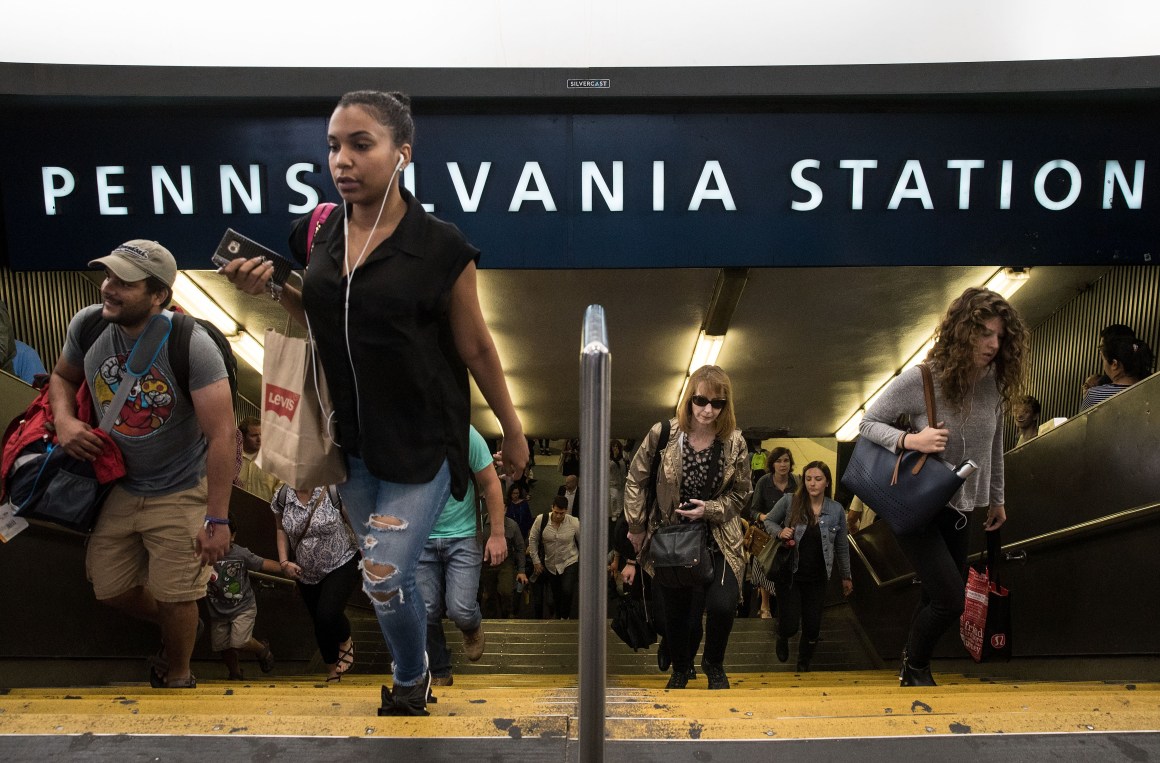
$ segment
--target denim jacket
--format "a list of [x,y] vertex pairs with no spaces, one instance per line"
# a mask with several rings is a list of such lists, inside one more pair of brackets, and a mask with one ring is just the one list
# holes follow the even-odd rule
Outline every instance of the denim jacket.
[[[840,503],[825,497],[819,522],[819,526],[827,578],[830,578],[836,553],[841,579],[852,579],[845,513]],[[774,506],[767,516],[763,526],[772,537],[778,535],[783,529],[783,525],[790,511],[793,495],[785,494]],[[797,524],[794,529],[794,540],[800,542],[806,530],[806,524]],[[795,556],[795,573],[797,563]]]

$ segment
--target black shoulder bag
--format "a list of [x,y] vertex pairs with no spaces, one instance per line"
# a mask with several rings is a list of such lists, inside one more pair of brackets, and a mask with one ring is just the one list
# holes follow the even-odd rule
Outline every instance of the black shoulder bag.
[[[652,536],[650,548],[656,582],[670,588],[693,588],[707,585],[713,579],[713,566],[708,547],[708,526],[704,519],[661,526]],[[702,491],[702,500],[708,500],[720,475],[722,443],[715,439],[712,450],[709,476]]]

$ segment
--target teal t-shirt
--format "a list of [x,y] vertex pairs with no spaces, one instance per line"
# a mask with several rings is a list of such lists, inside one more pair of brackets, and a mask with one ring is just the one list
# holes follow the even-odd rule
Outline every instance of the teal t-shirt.
[[[476,498],[474,486],[470,481],[463,500],[457,500],[453,497],[449,498],[438,521],[430,534],[429,538],[440,539],[473,537],[477,535],[476,514]],[[469,426],[469,443],[468,464],[473,474],[485,468],[490,468],[493,462],[492,456],[485,440],[473,426]]]

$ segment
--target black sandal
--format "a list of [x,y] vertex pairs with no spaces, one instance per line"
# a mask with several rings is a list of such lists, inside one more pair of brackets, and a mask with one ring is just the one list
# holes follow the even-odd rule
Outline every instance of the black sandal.
[[349,648],[343,649],[340,644],[340,649],[336,663],[336,672],[341,675],[350,670],[354,662],[354,643],[351,637]]

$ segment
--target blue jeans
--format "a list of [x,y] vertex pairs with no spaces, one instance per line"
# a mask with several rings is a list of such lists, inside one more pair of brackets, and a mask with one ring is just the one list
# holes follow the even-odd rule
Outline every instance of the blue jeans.
[[426,673],[426,611],[416,583],[416,570],[424,545],[450,494],[449,468],[445,462],[432,481],[424,484],[405,484],[382,481],[370,474],[361,458],[348,457],[348,481],[339,486],[340,496],[363,553],[363,585],[375,611],[382,632],[393,659],[394,685],[399,686],[416,685]]
[[471,632],[480,626],[482,617],[477,598],[482,560],[482,551],[476,537],[428,539],[421,554],[416,575],[419,589],[426,606],[427,628],[426,646],[432,675],[445,677],[451,674],[451,659],[442,625],[444,613],[460,631]]

